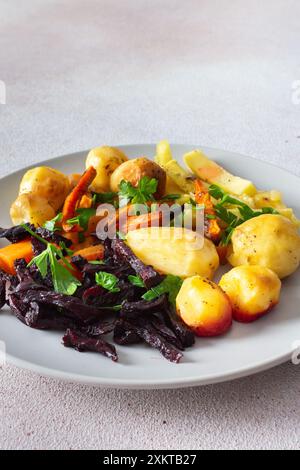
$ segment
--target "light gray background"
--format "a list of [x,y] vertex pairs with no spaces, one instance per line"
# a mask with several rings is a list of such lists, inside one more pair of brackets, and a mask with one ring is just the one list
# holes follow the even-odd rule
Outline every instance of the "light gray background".
[[[278,164],[300,175],[300,106],[292,103],[292,83],[300,78],[300,0],[164,0],[0,0],[0,77],[7,85],[7,105],[0,105],[0,172],[2,176],[25,165],[62,154],[73,152],[101,144],[136,143],[155,142],[163,138],[179,143],[194,143],[236,151]],[[82,449],[132,449],[269,448],[300,448],[300,369],[289,363],[266,373],[227,384],[177,391],[134,392],[104,390],[63,383],[8,367],[0,372],[0,447],[7,449]]]

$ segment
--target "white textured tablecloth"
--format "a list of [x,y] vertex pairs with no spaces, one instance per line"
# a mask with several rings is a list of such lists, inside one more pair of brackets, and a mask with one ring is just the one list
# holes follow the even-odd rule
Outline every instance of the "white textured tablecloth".
[[[0,104],[0,172],[2,176],[33,162],[103,144],[155,142],[163,138],[180,143],[196,143],[245,153],[280,165],[300,175],[300,96],[292,88],[300,78],[300,0],[155,0],[26,0],[0,0],[0,78],[6,85],[6,105]],[[63,383],[10,367],[0,371],[0,447],[6,449],[55,449],[137,449],[296,448],[300,447],[300,368],[287,364],[263,374],[226,384],[185,390],[135,392],[105,390]]]

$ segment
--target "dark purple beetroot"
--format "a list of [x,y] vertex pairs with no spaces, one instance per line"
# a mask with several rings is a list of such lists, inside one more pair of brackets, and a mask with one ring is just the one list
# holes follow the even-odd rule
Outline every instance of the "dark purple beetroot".
[[180,340],[184,348],[192,347],[195,343],[195,336],[193,332],[188,328],[176,314],[174,308],[168,305],[162,312],[164,320],[166,324],[176,335]]
[[35,303],[52,306],[62,309],[66,316],[73,318],[73,320],[86,324],[96,320],[108,313],[100,310],[100,308],[84,304],[80,299],[50,291],[42,290],[32,290],[23,293],[23,301],[28,304]]
[[129,329],[127,323],[127,328],[123,320],[119,319],[121,320],[118,320],[115,326],[114,333],[114,342],[119,345],[130,346],[128,345],[138,344],[142,341],[141,339],[135,332],[132,328]]
[[90,326],[81,327],[78,329],[79,333],[80,333],[85,336],[97,338],[103,335],[106,335],[114,331],[115,326],[115,322],[101,321],[97,322],[97,323],[89,325]]
[[[0,238],[4,238],[8,240],[9,242],[13,243],[17,243],[26,239],[30,238],[30,236],[28,232],[21,226],[18,226],[7,229],[0,228]],[[27,224],[26,225],[33,231],[35,231],[35,227],[33,225]]]
[[160,351],[160,352],[165,358],[171,362],[176,363],[180,361],[183,356],[183,354],[179,351],[172,345],[161,335],[158,332],[151,324],[150,322],[143,318],[139,318],[135,323],[124,321],[125,328],[129,330],[131,329],[142,339],[150,346]]
[[150,289],[155,286],[162,282],[163,277],[158,273],[157,273],[152,266],[146,266],[140,259],[136,257],[132,251],[123,241],[119,239],[112,240],[112,249],[114,253],[115,259],[128,263],[132,268],[142,279],[147,289]]
[[79,352],[93,351],[101,354],[111,359],[115,362],[118,361],[118,356],[115,347],[107,342],[101,339],[86,337],[82,336],[73,330],[68,329],[65,334],[63,338],[63,343],[65,347],[70,347],[75,349]]
[[28,308],[27,312],[25,316],[25,324],[30,327],[35,329],[64,331],[66,328],[71,327],[76,328],[78,325],[68,318],[62,314],[52,307],[49,307],[45,305],[40,305],[33,301]]
[[133,302],[127,301],[127,300],[123,302],[121,312],[121,317],[128,318],[134,318],[137,316],[148,314],[155,313],[162,310],[166,308],[167,298],[165,295],[163,295],[151,301],[141,300]]

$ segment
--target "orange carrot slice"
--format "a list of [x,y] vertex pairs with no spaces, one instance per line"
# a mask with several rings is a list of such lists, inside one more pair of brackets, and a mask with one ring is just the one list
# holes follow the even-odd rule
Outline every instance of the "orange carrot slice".
[[97,172],[94,167],[89,167],[80,179],[78,183],[69,195],[66,200],[64,205],[63,212],[62,224],[64,231],[68,232],[73,231],[80,231],[80,227],[76,226],[70,226],[67,222],[75,216],[76,210],[81,200],[88,190],[89,187],[95,178],[97,174]]
[[18,243],[10,245],[1,249],[0,250],[0,269],[5,272],[11,275],[16,275],[15,265],[15,261],[19,259],[25,259],[28,264],[34,257],[31,241],[23,241]]
[[[209,193],[204,186],[200,180],[195,180],[195,197],[196,203],[204,205],[205,211],[205,216],[215,216],[214,206]],[[205,223],[205,235],[213,241],[216,242],[220,240],[221,233],[221,229],[216,219],[206,218]]]
[[74,252],[74,256],[80,256],[88,261],[95,261],[102,260],[104,256],[104,249],[103,245],[94,245],[96,246],[91,246],[87,248]]

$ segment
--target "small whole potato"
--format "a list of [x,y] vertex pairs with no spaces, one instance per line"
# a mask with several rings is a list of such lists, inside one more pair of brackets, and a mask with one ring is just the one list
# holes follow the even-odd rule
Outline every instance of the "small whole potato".
[[110,178],[112,174],[120,165],[128,160],[127,156],[120,150],[116,148],[107,146],[103,146],[92,149],[89,153],[87,157],[86,164],[87,169],[92,166],[96,169],[97,175],[91,186],[91,190],[98,193],[102,192],[106,192],[110,191]]
[[38,167],[28,171],[24,176],[20,185],[19,195],[24,194],[31,193],[32,195],[36,195],[48,201],[48,202],[57,212],[63,205],[66,198],[70,191],[70,185],[68,177],[56,170],[48,167]]
[[280,215],[266,214],[247,221],[234,230],[232,238],[232,247],[229,252],[228,260],[232,266],[251,265],[258,265],[266,267],[273,271],[282,279],[292,274],[298,269],[300,261],[300,238],[297,226],[288,219]]
[[200,275],[212,279],[219,266],[219,258],[214,244],[209,240],[202,238],[198,240],[194,231],[177,227],[152,227],[150,228],[142,228],[137,230],[129,231],[127,235],[126,242],[138,258],[139,258],[147,265],[151,265],[158,271],[164,274],[172,274],[184,278],[196,275]]
[[187,326],[191,328],[197,336],[206,337],[218,336],[226,333],[230,328],[232,324],[232,308],[228,298],[221,288],[211,281],[200,276],[195,276],[186,279],[183,283],[176,300],[177,313]]
[[135,187],[137,187],[139,182],[143,177],[154,178],[158,180],[158,185],[156,194],[154,196],[158,199],[162,197],[165,193],[166,185],[166,173],[159,165],[152,161],[144,157],[139,158],[127,161],[117,168],[111,176],[111,180],[110,183],[112,191],[117,192],[119,191],[119,186],[122,180],[129,182]]
[[53,206],[49,204],[48,200],[36,194],[32,193],[26,193],[18,196],[18,197],[11,207],[10,212],[11,218],[14,225],[19,225],[24,223],[28,223],[32,224],[36,226],[41,226],[47,221],[52,219],[56,216],[56,212],[53,207]]
[[234,319],[240,322],[247,323],[253,322],[268,313],[274,307],[278,304],[280,298],[281,286],[281,282],[278,276],[274,272],[267,268],[262,266],[248,266],[240,266],[233,269],[224,275],[221,280],[219,285],[228,296],[231,302],[233,310],[233,315]]

